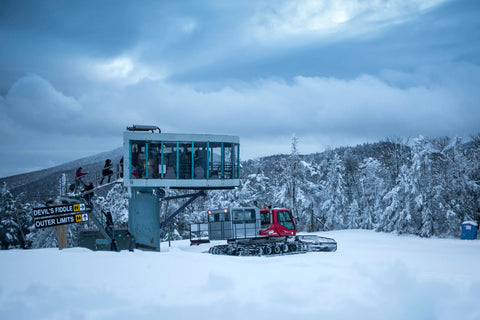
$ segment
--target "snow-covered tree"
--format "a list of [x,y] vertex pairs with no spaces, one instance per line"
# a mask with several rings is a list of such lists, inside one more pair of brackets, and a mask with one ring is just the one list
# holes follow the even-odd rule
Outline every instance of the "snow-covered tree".
[[28,203],[21,203],[17,202],[17,204],[14,218],[17,224],[18,228],[17,232],[18,236],[18,246],[23,249],[29,248],[32,242],[31,240],[32,232],[35,232],[34,221],[32,215],[33,207]]
[[292,141],[291,152],[289,158],[289,163],[288,165],[290,173],[290,177],[289,182],[290,186],[291,205],[290,207],[293,215],[297,217],[297,206],[296,202],[297,190],[297,180],[299,179],[300,165],[300,160],[298,150],[298,139],[294,133],[292,137]]
[[273,183],[270,187],[273,189],[271,202],[270,205],[277,207],[289,207],[292,205],[291,200],[291,189],[290,185],[291,177],[290,172],[288,169],[288,160],[285,158],[281,158],[277,164],[274,167],[273,173],[274,175]]
[[345,196],[344,167],[339,155],[335,152],[333,159],[329,162],[327,174],[327,180],[323,192],[325,200],[322,207],[324,219],[324,227],[328,230],[344,228],[344,218],[346,211],[348,208],[347,197]]
[[114,184],[114,186],[110,189],[105,198],[100,197],[96,200],[96,204],[105,211],[110,211],[112,215],[113,220],[115,227],[127,227],[128,223],[128,204],[129,198],[127,190],[123,185],[118,184]]
[[29,234],[33,231],[33,219],[31,215],[31,208],[30,204],[23,204],[16,201],[11,193],[8,189],[6,183],[3,184],[0,200],[0,245],[2,249],[15,248],[22,248],[24,249],[29,247],[31,243]]
[[377,227],[377,231],[391,232],[396,230],[397,223],[400,213],[408,218],[408,215],[406,215],[406,211],[408,211],[408,206],[406,209],[405,205],[407,201],[408,186],[407,173],[406,175],[407,167],[403,166],[396,185],[384,196],[383,200],[385,204],[385,208],[380,215]]
[[463,220],[471,220],[477,216],[477,207],[475,203],[475,198],[478,193],[478,185],[468,177],[468,173],[467,160],[464,153],[463,143],[459,137],[453,140],[445,138],[441,144],[438,144],[438,160],[439,165],[436,169],[437,189],[438,189],[436,199],[438,206],[439,220],[442,223],[438,227],[441,233],[453,236],[458,236],[460,232],[460,225]]
[[359,191],[360,195],[359,204],[358,204],[360,208],[359,227],[365,229],[374,229],[381,211],[381,200],[385,192],[384,181],[382,177],[384,174],[384,170],[381,163],[376,159],[369,157],[362,162],[359,167]]
[[67,193],[67,178],[65,173],[64,172],[59,180],[59,184],[58,191],[59,196],[65,196]]
[[7,249],[12,246],[15,246],[18,242],[18,234],[17,236],[18,225],[15,220],[15,212],[16,210],[14,197],[8,189],[5,182],[2,189],[2,193],[0,197],[0,244],[2,249]]
[[350,229],[356,229],[360,227],[361,226],[360,209],[357,200],[354,199],[353,201],[346,212],[344,224]]
[[257,176],[256,175],[252,175],[247,179],[242,180],[241,186],[236,193],[236,197],[237,201],[240,206],[252,206],[254,202],[258,200],[254,198],[256,198],[255,185]]
[[435,188],[434,187],[435,183],[432,174],[432,161],[431,156],[433,149],[430,141],[422,136],[414,139],[414,144],[412,148],[412,170],[410,170],[411,187],[410,200],[412,200],[412,217],[415,221],[411,222],[413,228],[415,233],[428,237],[433,235],[434,231],[431,216],[434,209],[432,200],[434,197]]
[[259,173],[255,174],[249,174],[246,178],[241,180],[241,184],[240,189],[245,189],[247,192],[241,191],[235,193],[236,197],[235,202],[249,206],[254,205],[258,207],[262,207],[266,205],[271,205],[271,197],[272,191],[270,185],[270,178],[266,177],[263,173]]
[[387,205],[380,219],[378,229],[384,231],[395,231],[399,233],[419,234],[422,223],[422,212],[430,210],[429,206],[430,190],[431,182],[428,175],[430,165],[429,156],[429,146],[428,141],[422,136],[414,140],[414,144],[412,150],[412,166],[402,165],[396,186],[383,197]]
[[32,242],[32,248],[47,248],[56,247],[57,245],[56,228],[42,228],[44,229],[39,229],[34,232],[30,238]]

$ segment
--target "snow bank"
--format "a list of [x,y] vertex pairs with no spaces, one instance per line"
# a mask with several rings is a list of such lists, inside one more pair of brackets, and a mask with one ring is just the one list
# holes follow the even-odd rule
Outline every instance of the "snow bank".
[[411,319],[480,319],[480,277],[480,241],[467,241],[443,239],[426,239],[356,230],[332,232],[322,234],[336,239],[339,247],[336,253],[315,253],[276,257],[243,257],[215,256],[207,254],[209,244],[190,248],[188,241],[175,241],[169,249],[168,244],[162,243],[162,252],[94,252],[81,248],[61,250],[52,249],[0,251],[0,319],[9,319],[236,319],[254,318],[273,319],[285,318],[292,319]]

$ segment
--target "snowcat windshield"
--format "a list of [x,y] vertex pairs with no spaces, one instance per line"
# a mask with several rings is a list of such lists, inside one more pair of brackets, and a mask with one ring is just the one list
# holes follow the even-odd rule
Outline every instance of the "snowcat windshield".
[[277,214],[277,220],[278,224],[290,230],[294,230],[295,229],[292,217],[291,216],[290,212],[286,211],[278,211]]

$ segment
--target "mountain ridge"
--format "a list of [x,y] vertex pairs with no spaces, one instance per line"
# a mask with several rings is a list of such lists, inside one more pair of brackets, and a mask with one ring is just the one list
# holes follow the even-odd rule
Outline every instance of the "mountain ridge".
[[0,185],[6,183],[7,187],[14,196],[24,198],[30,202],[37,202],[58,195],[59,191],[59,181],[65,173],[68,183],[73,183],[75,176],[75,172],[78,167],[82,167],[84,172],[101,172],[106,159],[111,159],[114,165],[118,163],[123,154],[123,147],[119,147],[112,150],[100,153],[68,162],[60,165],[36,171],[0,178]]

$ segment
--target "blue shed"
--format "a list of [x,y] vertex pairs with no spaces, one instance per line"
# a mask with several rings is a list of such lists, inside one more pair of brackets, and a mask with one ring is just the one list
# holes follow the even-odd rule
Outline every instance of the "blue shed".
[[466,221],[462,223],[462,228],[461,239],[472,240],[473,240],[477,239],[477,235],[478,225],[476,222],[472,221]]

